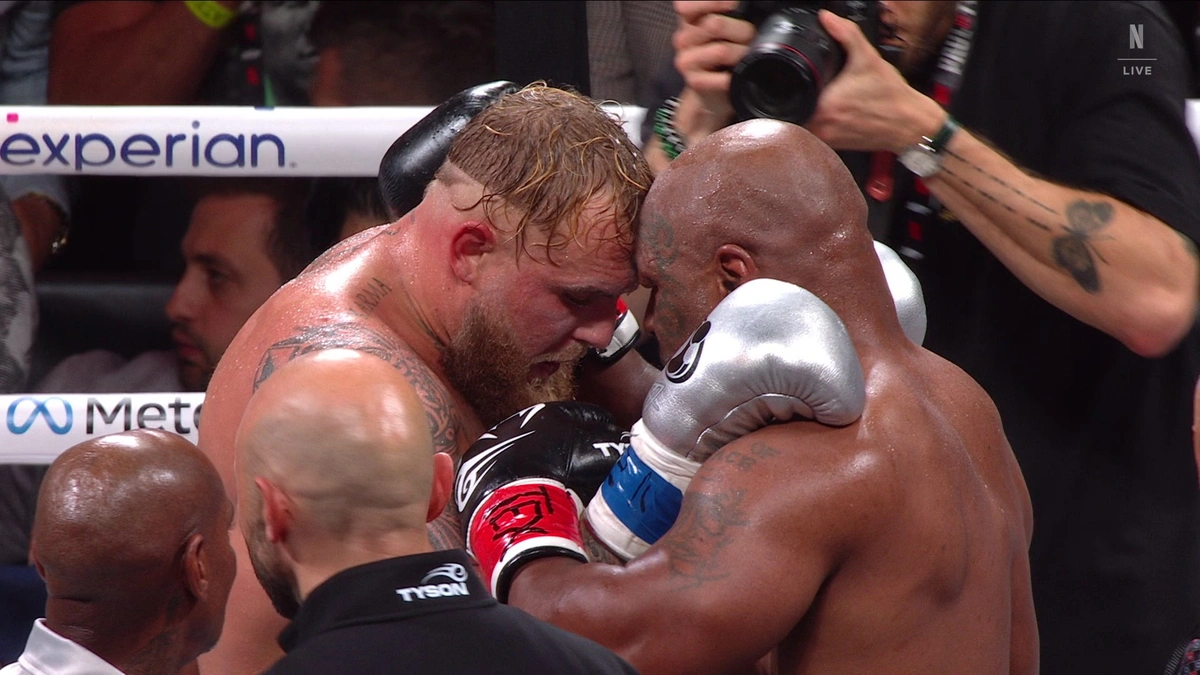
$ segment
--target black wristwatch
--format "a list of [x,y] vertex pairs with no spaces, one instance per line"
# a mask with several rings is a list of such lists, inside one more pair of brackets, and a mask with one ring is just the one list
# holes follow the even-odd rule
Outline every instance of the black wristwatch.
[[900,163],[920,178],[927,178],[933,176],[941,170],[944,159],[942,151],[959,127],[956,121],[950,115],[934,137],[922,137],[922,142],[905,148],[898,156]]

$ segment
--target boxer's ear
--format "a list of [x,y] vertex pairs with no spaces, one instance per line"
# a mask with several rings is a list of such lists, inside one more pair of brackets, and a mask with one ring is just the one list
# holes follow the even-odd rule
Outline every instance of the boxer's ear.
[[715,259],[719,283],[722,289],[722,293],[726,295],[744,283],[759,277],[759,271],[752,255],[741,246],[734,244],[724,244],[717,249]]
[[480,265],[485,255],[495,250],[497,245],[494,228],[485,221],[467,221],[458,224],[453,232],[450,243],[451,267],[456,275],[462,282],[471,283],[477,278]]

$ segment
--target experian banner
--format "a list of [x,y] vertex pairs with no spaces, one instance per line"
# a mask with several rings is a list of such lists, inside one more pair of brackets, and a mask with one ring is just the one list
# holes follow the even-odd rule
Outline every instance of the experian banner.
[[0,428],[0,464],[49,464],[61,453],[72,446],[89,439],[113,433],[143,428],[164,430],[181,435],[196,444],[204,393],[139,393],[135,394],[23,394],[0,396],[0,414],[3,418]]
[[[269,108],[203,106],[16,106],[4,108],[4,126],[0,144],[0,174],[214,175],[305,176],[375,176],[384,153],[399,136],[428,113],[431,107]],[[625,126],[632,139],[637,142],[644,109],[606,106]]]

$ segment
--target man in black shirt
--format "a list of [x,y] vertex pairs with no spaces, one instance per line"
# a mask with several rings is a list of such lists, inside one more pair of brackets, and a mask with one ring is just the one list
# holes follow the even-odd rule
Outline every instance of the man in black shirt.
[[[1160,673],[1173,644],[1185,637],[1200,612],[1200,560],[1197,475],[1189,437],[1192,387],[1200,371],[1200,333],[1194,328],[1200,273],[1194,242],[1200,238],[1200,161],[1183,119],[1190,67],[1177,32],[1157,2],[1053,2],[1029,3],[884,2],[882,20],[896,32],[882,44],[900,48],[899,70],[886,62],[852,23],[822,11],[820,25],[848,51],[845,67],[825,88],[806,127],[836,149],[874,153],[863,185],[873,205],[893,209],[878,235],[904,255],[922,282],[930,321],[925,346],[965,369],[995,400],[1032,495],[1035,525],[1030,554],[1044,673],[1071,672],[1084,661],[1089,672]],[[677,65],[686,83],[665,136],[675,152],[732,121],[728,70],[746,54],[756,27],[727,15],[735,2],[678,3]],[[652,166],[667,162],[658,138],[645,153]]]
[[354,350],[326,350],[299,357],[275,373],[252,397],[236,437],[240,516],[255,573],[279,613],[294,620],[279,638],[286,655],[268,672],[275,673],[483,673],[634,673],[632,668],[604,648],[495,601],[475,573],[469,556],[461,550],[433,552],[424,524],[439,516],[449,497],[454,471],[450,455],[434,452],[423,404],[405,377],[385,360]]

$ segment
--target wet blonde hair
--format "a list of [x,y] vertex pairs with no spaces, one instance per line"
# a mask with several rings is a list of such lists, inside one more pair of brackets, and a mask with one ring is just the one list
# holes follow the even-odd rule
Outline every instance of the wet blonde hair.
[[482,205],[489,220],[496,224],[495,211],[506,206],[520,211],[513,235],[520,250],[525,250],[528,228],[533,226],[546,235],[547,254],[586,233],[581,231],[584,211],[600,206],[600,216],[616,221],[616,242],[632,251],[640,209],[653,177],[643,157],[616,119],[602,109],[597,102],[573,92],[536,83],[502,98],[474,117],[453,142],[447,160],[484,187],[482,198],[468,208]]

